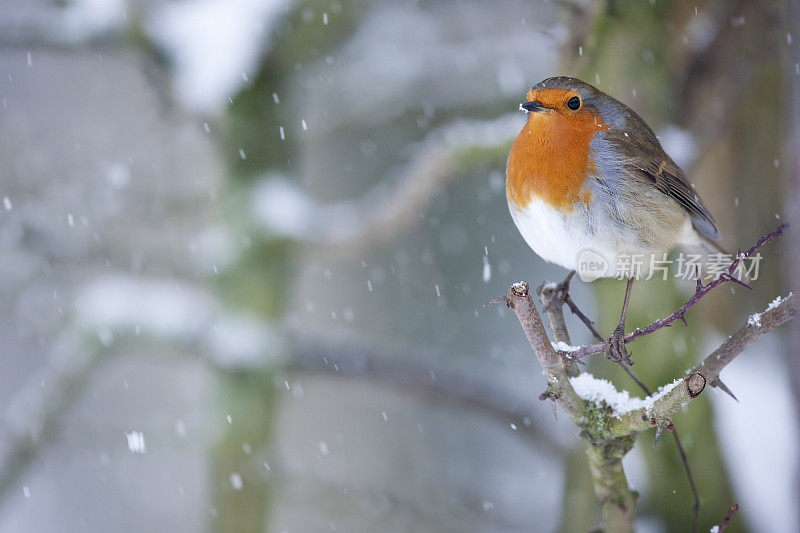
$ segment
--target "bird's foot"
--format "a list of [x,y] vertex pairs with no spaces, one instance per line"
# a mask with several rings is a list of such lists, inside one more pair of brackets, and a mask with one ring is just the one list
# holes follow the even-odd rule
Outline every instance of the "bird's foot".
[[629,366],[633,365],[633,361],[630,358],[625,346],[625,334],[623,324],[619,324],[615,329],[610,338],[606,342],[605,357],[616,362],[621,362]]

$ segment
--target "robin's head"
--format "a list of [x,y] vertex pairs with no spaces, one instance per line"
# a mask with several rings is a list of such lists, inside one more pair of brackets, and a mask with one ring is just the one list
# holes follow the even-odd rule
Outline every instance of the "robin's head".
[[624,121],[614,104],[625,106],[590,85],[574,78],[562,77],[553,77],[538,83],[527,94],[527,100],[520,107],[529,113],[528,121],[517,137],[511,151],[507,167],[507,185],[509,198],[515,205],[524,207],[534,197],[542,198],[551,205],[568,210],[573,209],[576,201],[587,203],[591,195],[582,189],[585,179],[594,172],[596,163],[592,157],[593,151],[591,143],[597,135],[608,131]]
[[602,124],[613,127],[621,124],[630,110],[621,103],[589,84],[575,78],[565,77],[551,77],[540,82],[530,89],[526,96],[526,101],[519,106],[530,114],[529,119],[534,122],[555,120],[586,124]]

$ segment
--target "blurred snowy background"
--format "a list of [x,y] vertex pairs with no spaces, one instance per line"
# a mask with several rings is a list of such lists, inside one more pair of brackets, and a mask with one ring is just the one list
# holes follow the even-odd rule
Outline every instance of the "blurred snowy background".
[[[800,10],[796,2],[653,0],[608,2],[281,0],[0,0],[0,399],[0,531],[585,531],[598,521],[578,430],[537,399],[545,384],[517,322],[500,308],[481,308],[515,280],[561,279],[563,270],[543,263],[524,245],[506,210],[503,168],[510,142],[525,120],[516,108],[528,87],[551,74],[578,75],[636,108],[661,136],[666,148],[687,170],[721,225],[725,246],[745,248],[780,221],[797,216]],[[740,402],[711,390],[677,420],[702,494],[701,527],[719,522],[734,500],[742,507],[729,531],[797,531],[799,336],[796,322],[752,347],[722,374]],[[671,381],[775,297],[800,286],[800,238],[796,231],[767,249],[755,293],[724,290],[689,313],[689,328],[670,328],[632,346],[640,374],[651,387]],[[628,459],[630,481],[640,492],[641,531],[685,531],[691,519],[691,496],[672,441],[644,436]],[[642,325],[676,308],[692,287],[656,281],[635,289],[629,326]],[[573,284],[573,295],[608,333],[618,313],[623,283]],[[635,390],[603,360],[590,370]],[[573,341],[590,340],[572,321]]]

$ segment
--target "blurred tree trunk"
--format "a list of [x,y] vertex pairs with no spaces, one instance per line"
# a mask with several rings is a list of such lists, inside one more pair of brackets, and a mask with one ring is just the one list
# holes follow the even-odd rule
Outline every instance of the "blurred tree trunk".
[[215,493],[215,503],[212,512],[214,531],[263,532],[267,530],[270,500],[269,480],[263,458],[268,452],[272,425],[277,399],[273,385],[271,372],[231,371],[220,374],[218,381],[218,407],[215,418],[216,426],[223,429],[222,437],[212,451],[212,473],[214,477],[212,488]]
[[[246,218],[240,217],[239,212],[249,213],[249,187],[254,180],[271,171],[292,170],[292,159],[298,159],[298,147],[290,138],[278,138],[281,125],[297,122],[293,115],[291,80],[297,66],[312,60],[339,42],[347,33],[359,13],[360,1],[343,1],[338,4],[337,16],[331,18],[325,32],[315,31],[314,26],[303,22],[308,16],[321,18],[323,12],[332,9],[327,3],[317,0],[307,0],[296,4],[276,27],[270,49],[263,59],[256,77],[234,100],[223,124],[224,136],[222,142],[229,166],[233,203],[228,207],[233,231],[241,233],[235,239],[247,243],[237,263],[222,276],[221,287],[224,299],[279,324],[290,304],[287,300],[294,281],[294,264],[298,247],[282,239],[261,238],[250,233]],[[212,530],[222,532],[262,532],[268,530],[271,491],[269,473],[263,462],[270,452],[274,418],[278,407],[278,392],[275,386],[275,373],[268,369],[242,369],[219,373],[216,415],[212,426],[219,429],[220,436],[211,453],[214,496]]]

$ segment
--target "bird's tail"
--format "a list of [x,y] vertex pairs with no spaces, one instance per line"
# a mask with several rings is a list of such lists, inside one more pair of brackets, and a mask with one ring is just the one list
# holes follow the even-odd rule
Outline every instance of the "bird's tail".
[[[718,278],[722,273],[727,273],[732,262],[736,259],[736,255],[727,251],[717,242],[701,234],[692,228],[690,232],[686,230],[678,244],[685,256],[694,259],[695,263],[699,264],[701,279]],[[732,276],[744,283],[749,283],[746,266],[741,260]],[[697,279],[694,275],[692,279]]]

